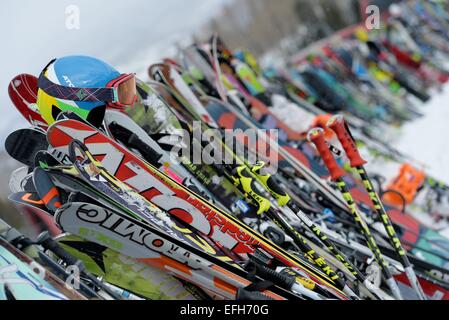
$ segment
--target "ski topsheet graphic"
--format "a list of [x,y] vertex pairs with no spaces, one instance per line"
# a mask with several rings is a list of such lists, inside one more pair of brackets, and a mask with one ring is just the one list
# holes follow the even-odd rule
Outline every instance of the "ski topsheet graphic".
[[245,259],[247,255],[254,252],[256,248],[261,248],[287,266],[292,267],[297,267],[314,281],[336,292],[339,296],[344,297],[319,270],[289,254],[282,249],[272,244],[239,221],[218,209],[162,173],[152,166],[128,151],[94,128],[86,124],[72,120],[63,120],[55,123],[48,129],[48,141],[55,148],[64,152],[68,152],[68,147],[72,140],[77,139],[84,143],[92,154],[97,160],[101,161],[106,170],[123,182],[127,184],[137,191],[148,200],[167,212],[175,216],[220,245]]
[[[193,282],[227,299],[232,299],[236,297],[238,288],[247,287],[251,282],[240,275],[229,272],[230,266],[218,260],[211,262],[212,258],[204,253],[169,237],[160,231],[120,213],[90,204],[82,203],[67,203],[58,210],[54,218],[63,230],[80,236],[88,240],[103,244],[121,253],[138,260],[147,263],[186,281]],[[264,294],[274,299],[285,299],[281,296],[267,289]],[[234,268],[236,272],[245,275],[244,271]]]
[[178,279],[159,269],[155,268],[131,258],[100,244],[88,241],[73,235],[65,234],[55,239],[61,247],[84,263],[89,271],[97,276],[102,278],[107,282],[134,293],[144,298],[152,300],[195,300],[203,298],[188,291],[193,288],[187,285]]
[[[3,148],[9,157],[25,166],[11,172],[9,200],[20,212],[23,222],[16,230],[0,219],[0,300],[42,299],[159,300],[449,300],[449,185],[444,162],[424,163],[430,147],[445,155],[434,131],[444,124],[443,114],[433,106],[449,87],[448,4],[443,1],[398,1],[388,7],[389,15],[380,18],[383,27],[373,31],[363,23],[342,30],[303,49],[288,46],[289,52],[263,46],[250,53],[259,40],[246,33],[249,48],[235,49],[223,42],[235,43],[235,35],[213,33],[206,41],[197,40],[146,66],[148,81],[143,81],[127,70],[117,70],[107,62],[92,56],[68,55],[51,60],[37,76],[20,73],[8,83],[8,93],[17,117],[19,113],[30,125],[9,131]],[[5,129],[15,127],[14,119],[4,110]]]

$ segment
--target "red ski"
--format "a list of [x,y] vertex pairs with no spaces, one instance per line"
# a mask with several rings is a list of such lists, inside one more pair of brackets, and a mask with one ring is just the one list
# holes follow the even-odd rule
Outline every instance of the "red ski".
[[69,119],[56,122],[48,128],[47,138],[50,144],[55,148],[63,152],[67,152],[68,146],[73,139],[79,140],[87,146],[94,157],[101,161],[107,171],[136,190],[149,201],[188,224],[212,240],[219,246],[231,251],[246,260],[248,254],[254,253],[257,248],[264,250],[287,266],[296,268],[315,282],[325,287],[341,298],[346,298],[322,272],[313,266],[291,255],[279,247],[273,244],[241,222],[203,199],[141,159],[96,129],[82,122]]
[[45,120],[43,119],[38,111],[36,103],[37,99],[38,86],[37,84],[38,80],[35,76],[27,74],[20,74],[13,78],[10,82],[8,88],[8,94],[14,105],[17,109],[24,117],[28,121],[34,126],[37,126],[45,130],[48,126]]

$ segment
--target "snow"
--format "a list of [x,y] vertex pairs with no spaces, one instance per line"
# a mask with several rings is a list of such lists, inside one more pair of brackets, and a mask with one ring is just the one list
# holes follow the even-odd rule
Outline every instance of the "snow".
[[432,95],[432,99],[425,105],[421,109],[425,116],[403,126],[401,133],[397,141],[393,144],[397,149],[410,156],[414,159],[423,164],[427,174],[449,184],[449,130],[448,126],[449,120],[449,84],[446,84],[441,92]]

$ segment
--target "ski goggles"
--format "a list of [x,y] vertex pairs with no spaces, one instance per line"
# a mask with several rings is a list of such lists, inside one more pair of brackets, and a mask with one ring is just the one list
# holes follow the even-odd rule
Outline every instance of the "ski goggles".
[[38,87],[50,96],[65,100],[70,100],[84,102],[103,102],[111,107],[121,109],[128,106],[132,106],[137,101],[136,82],[135,74],[123,74],[109,82],[104,88],[80,88],[64,86],[54,83],[44,75],[45,69],[40,75],[38,81]]

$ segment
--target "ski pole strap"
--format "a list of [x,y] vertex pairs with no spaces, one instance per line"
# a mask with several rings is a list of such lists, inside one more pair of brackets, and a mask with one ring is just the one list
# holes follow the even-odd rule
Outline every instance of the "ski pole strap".
[[258,193],[253,179],[248,169],[245,165],[242,165],[237,167],[232,170],[232,179],[234,180],[234,184],[245,194],[245,196],[249,197],[254,200],[258,208],[257,214],[261,214],[268,211],[270,209],[271,205],[270,201],[259,194]]
[[70,161],[71,160],[74,164],[77,160],[77,156],[76,151],[80,151],[82,156],[87,158],[87,156],[88,148],[80,141],[75,139],[71,141],[68,148]]
[[323,161],[329,172],[333,181],[337,181],[345,175],[345,171],[339,166],[331,152],[328,147],[326,141],[324,137],[324,130],[320,128],[314,128],[309,131],[308,136],[308,140],[315,145],[315,146],[323,160]]
[[70,159],[74,164],[77,160],[77,151],[79,151],[83,160],[89,160],[89,162],[93,164],[100,170],[104,170],[103,164],[99,161],[95,159],[95,157],[91,154],[89,150],[85,144],[78,140],[75,139],[70,142],[68,149],[69,149],[69,157]]
[[328,120],[327,127],[334,131],[338,138],[345,151],[350,162],[350,166],[353,168],[360,166],[362,166],[367,163],[361,156],[354,140],[344,119],[342,115],[336,115]]
[[243,298],[242,294],[244,293],[246,298],[250,300],[254,299],[259,300],[259,299],[263,300],[270,299],[261,292],[275,285],[271,279],[260,277],[265,279],[261,280],[257,278],[258,273],[259,273],[255,262],[249,260],[244,267],[248,272],[247,277],[248,281],[249,280],[253,282],[247,286],[243,288],[239,288],[236,298],[238,300]]
[[279,186],[275,180],[274,176],[263,170],[265,166],[265,162],[259,161],[251,168],[251,172],[255,175],[258,180],[270,193],[278,202],[279,206],[283,206],[287,204],[290,200],[290,196]]

